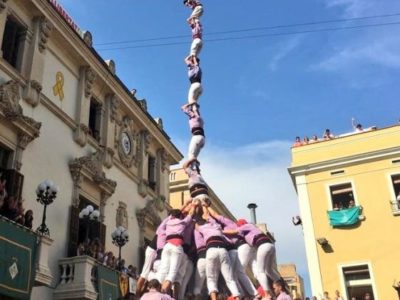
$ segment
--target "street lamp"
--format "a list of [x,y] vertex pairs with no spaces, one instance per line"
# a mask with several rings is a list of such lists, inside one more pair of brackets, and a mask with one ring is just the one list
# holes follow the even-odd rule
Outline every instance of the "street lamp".
[[85,242],[88,240],[89,236],[89,225],[91,221],[95,221],[97,222],[100,216],[100,212],[96,209],[96,211],[92,205],[88,205],[87,207],[82,209],[79,214],[79,218],[83,220],[84,220],[85,228]]
[[51,204],[55,199],[59,190],[58,186],[55,185],[52,181],[47,179],[43,182],[39,184],[36,190],[37,200],[40,204],[44,205],[44,210],[41,225],[37,228],[36,232],[41,235],[44,235],[49,236],[50,234],[49,230],[45,223],[46,219],[46,212],[47,206]]
[[113,231],[111,235],[113,244],[119,247],[119,252],[118,261],[120,265],[121,259],[121,249],[129,240],[129,236],[128,232],[123,226],[119,226],[116,230]]

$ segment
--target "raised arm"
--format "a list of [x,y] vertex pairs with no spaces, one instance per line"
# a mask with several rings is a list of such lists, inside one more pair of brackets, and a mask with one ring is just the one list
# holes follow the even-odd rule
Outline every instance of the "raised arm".
[[224,234],[229,235],[234,235],[239,234],[239,231],[235,229],[224,229],[223,232]]
[[186,200],[184,204],[181,209],[181,212],[184,213],[188,213],[190,211],[192,202],[192,201],[191,197],[190,199]]

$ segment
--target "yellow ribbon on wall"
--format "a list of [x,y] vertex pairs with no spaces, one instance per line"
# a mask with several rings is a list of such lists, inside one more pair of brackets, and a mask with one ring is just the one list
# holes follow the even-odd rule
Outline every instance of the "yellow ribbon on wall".
[[61,101],[64,99],[64,93],[63,89],[64,81],[64,77],[62,73],[61,72],[57,72],[56,75],[56,82],[54,86],[53,87],[53,92],[54,96],[56,96],[58,95]]

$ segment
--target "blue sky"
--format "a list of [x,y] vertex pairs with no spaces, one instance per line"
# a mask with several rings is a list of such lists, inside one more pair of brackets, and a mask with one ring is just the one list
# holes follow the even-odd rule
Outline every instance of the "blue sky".
[[[304,250],[298,250],[293,243],[304,249],[301,229],[292,227],[290,217],[298,213],[297,199],[286,169],[290,164],[290,144],[296,135],[322,135],[324,128],[330,128],[333,133],[343,133],[351,130],[351,116],[355,118],[366,127],[374,125],[382,127],[396,123],[400,116],[398,108],[400,85],[400,25],[358,29],[213,42],[205,42],[201,57],[202,61],[204,94],[201,99],[202,113],[206,122],[207,145],[201,156],[203,171],[208,182],[238,217],[249,215],[245,203],[256,201],[259,205],[258,213],[260,222],[266,222],[277,237],[278,262],[295,262],[308,285],[307,269]],[[128,87],[136,88],[138,98],[147,98],[149,110],[154,117],[162,117],[166,131],[185,154],[189,136],[186,117],[178,109],[185,102],[189,85],[183,60],[189,51],[190,37],[141,43],[99,45],[103,43],[191,34],[185,20],[189,13],[180,0],[111,0],[59,0],[80,27],[92,32],[96,47],[104,59],[115,59],[118,75]],[[393,22],[400,22],[400,16],[266,31],[244,32],[234,34],[206,35],[214,32],[386,14],[400,13],[400,2],[396,0],[320,0],[298,1],[286,0],[274,1],[252,0],[204,0],[205,14],[202,20],[206,39],[241,37],[249,35]],[[174,46],[103,50],[99,49],[139,46],[170,42],[184,42]]]

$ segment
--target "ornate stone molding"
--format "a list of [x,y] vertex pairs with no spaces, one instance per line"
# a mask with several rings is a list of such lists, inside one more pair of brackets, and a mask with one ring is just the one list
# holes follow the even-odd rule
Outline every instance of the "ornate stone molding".
[[92,91],[92,87],[94,82],[96,78],[96,74],[95,73],[91,67],[85,67],[85,97],[90,97]]
[[142,130],[141,133],[143,137],[143,143],[145,153],[148,154],[149,149],[152,141],[152,137],[149,131],[145,130]]
[[127,229],[128,229],[128,219],[127,204],[123,202],[120,201],[116,213],[116,227],[122,226]]
[[156,118],[154,119],[157,125],[160,130],[163,130],[163,122],[162,118]]
[[139,227],[141,231],[144,231],[145,226],[148,224],[153,228],[157,228],[161,222],[162,221],[157,211],[156,202],[157,201],[153,199],[153,200],[148,201],[146,205],[143,209],[137,210],[136,215]]
[[86,145],[87,141],[88,133],[89,133],[89,129],[87,125],[81,123],[81,124],[78,125],[74,132],[74,141],[79,145],[82,147]]
[[105,60],[105,62],[108,67],[108,68],[113,75],[117,74],[116,73],[116,67],[115,62],[111,59],[109,60]]
[[39,136],[41,125],[41,123],[36,121],[33,119],[24,115],[21,105],[19,103],[21,99],[21,88],[18,82],[12,80],[7,82],[0,85],[0,115],[2,114],[8,121],[12,122],[14,126],[18,128],[18,132],[29,136],[33,139]]
[[[121,162],[126,168],[130,168],[134,165],[137,166],[139,161],[139,153],[140,149],[139,138],[138,132],[134,128],[134,124],[133,120],[125,116],[122,122],[122,126],[119,133],[115,144],[118,150],[119,157]],[[129,139],[130,143],[130,152],[126,153],[124,150],[124,142],[123,138],[125,139]]]
[[147,112],[148,106],[147,108],[147,103],[146,99],[140,99],[142,100],[137,100],[139,104],[142,109],[142,110]]
[[92,47],[93,45],[93,39],[92,35],[90,31],[84,31],[83,36],[83,40],[88,47]]
[[94,182],[100,189],[102,193],[106,196],[110,197],[115,191],[117,184],[115,181],[106,178],[105,174],[102,169],[103,162],[102,160],[103,154],[97,152],[90,155],[85,156],[72,160],[69,164],[70,171],[74,184],[73,205],[77,207],[79,206],[79,191],[81,187],[83,176]]
[[26,86],[23,91],[23,99],[33,107],[35,107],[39,104],[40,100],[40,95],[42,90],[42,86],[39,82],[35,80],[30,80]]
[[113,166],[113,158],[115,154],[115,151],[111,148],[108,147],[105,152],[104,163],[103,163],[105,167],[110,168]]
[[39,38],[38,47],[40,52],[42,53],[46,50],[47,44],[48,39],[53,29],[53,25],[44,17],[41,17],[39,21]]
[[111,113],[110,114],[110,118],[111,122],[116,122],[117,124],[120,122],[120,118],[118,112],[118,110],[121,104],[120,100],[114,95],[109,95],[110,99],[110,109]]
[[7,6],[7,4],[6,4],[8,0],[0,0],[0,13],[4,12],[3,11]]
[[157,153],[159,157],[161,171],[163,172],[169,167],[168,162],[168,155],[167,151],[163,148],[161,148],[157,150]]

